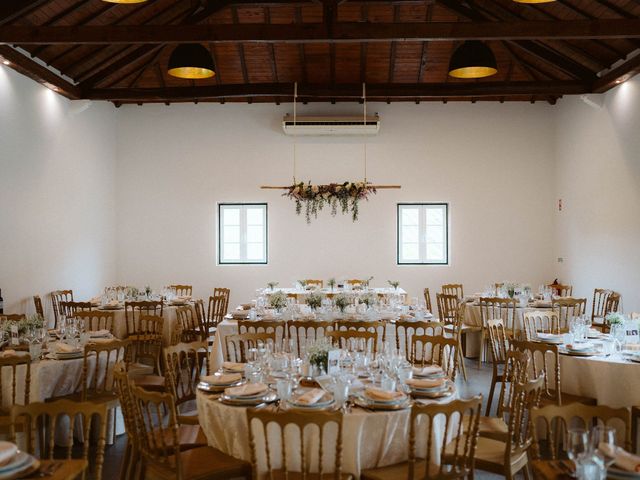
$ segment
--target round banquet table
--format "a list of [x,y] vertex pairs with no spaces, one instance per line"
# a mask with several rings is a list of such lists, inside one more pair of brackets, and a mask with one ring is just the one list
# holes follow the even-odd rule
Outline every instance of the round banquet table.
[[[176,309],[179,307],[168,305],[163,305],[163,315],[164,320],[163,325],[163,337],[165,345],[170,345],[171,343],[172,336],[176,327],[177,320]],[[124,308],[121,308],[113,310],[106,310],[114,313],[113,333],[116,338],[125,339],[127,336],[126,317]],[[102,311],[99,307],[98,311]]]
[[[386,466],[408,460],[410,408],[398,411],[383,411],[373,412],[354,407],[343,418],[343,446],[342,471],[359,477],[361,470]],[[251,453],[249,439],[249,428],[245,408],[222,404],[216,395],[197,391],[197,406],[200,425],[207,438],[209,445],[220,450],[229,455],[247,461],[251,461]],[[439,458],[445,427],[444,416],[437,416],[434,420],[432,446],[432,458]],[[416,445],[418,453],[426,451],[426,420],[421,416],[418,421],[418,430]],[[269,445],[280,445],[279,431],[269,430]],[[335,432],[326,431],[325,453],[329,451],[332,439],[335,441]],[[326,471],[333,471],[333,454],[325,456]],[[264,439],[258,434],[256,438],[258,452],[264,452]],[[293,431],[291,436],[287,435],[287,442],[296,442],[299,446],[299,437]],[[426,402],[448,402],[457,397],[456,393],[447,399],[437,400],[418,400]],[[288,456],[294,464],[299,465],[299,459],[291,458],[289,449]],[[259,470],[266,470],[263,461],[259,461]],[[304,434],[316,435],[308,428]],[[279,459],[281,455],[272,453],[274,459]],[[293,447],[292,451],[296,454],[299,447]],[[449,431],[455,430],[450,422]],[[305,436],[305,445],[309,444]],[[274,469],[280,466],[272,464]],[[453,439],[448,437],[447,443]]]

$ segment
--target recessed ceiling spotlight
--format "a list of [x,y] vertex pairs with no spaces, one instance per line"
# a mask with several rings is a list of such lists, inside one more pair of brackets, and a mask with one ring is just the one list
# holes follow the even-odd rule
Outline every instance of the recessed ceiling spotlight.
[[3,59],[3,64],[6,65],[10,65],[11,62],[10,61],[5,59],[4,61]]

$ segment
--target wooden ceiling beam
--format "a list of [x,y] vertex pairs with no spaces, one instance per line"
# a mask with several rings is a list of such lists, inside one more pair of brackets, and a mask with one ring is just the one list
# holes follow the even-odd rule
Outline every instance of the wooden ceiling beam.
[[0,31],[0,43],[27,45],[32,44],[149,44],[211,42],[316,42],[415,41],[492,40],[548,40],[606,38],[640,38],[640,19],[602,19],[600,20],[479,22],[385,23],[367,23],[353,22],[330,25],[308,23],[299,25],[247,24],[237,25],[225,24],[173,25],[108,26],[5,26]]
[[47,2],[49,0],[2,0],[0,3],[0,24],[6,24],[32,12]]
[[70,99],[79,99],[81,95],[80,89],[64,79],[60,77],[44,66],[32,60],[18,51],[8,46],[0,45],[0,57],[9,62],[9,67],[22,74],[44,85],[62,95]]
[[636,75],[640,73],[640,54],[635,56],[621,65],[613,69],[594,82],[592,89],[594,93],[603,93]]
[[[590,86],[582,82],[561,81],[557,82],[478,82],[467,84],[452,83],[434,84],[367,84],[367,98],[384,98],[475,97],[525,95],[557,95],[590,93]],[[192,87],[179,87],[140,89],[135,88],[111,89],[95,89],[84,93],[87,99],[127,102],[132,101],[174,101],[194,99],[204,100],[224,98],[271,97],[292,97],[293,85],[286,83],[277,84],[247,84]],[[328,85],[298,85],[298,95],[302,97],[359,99],[362,95],[362,84],[345,84]]]

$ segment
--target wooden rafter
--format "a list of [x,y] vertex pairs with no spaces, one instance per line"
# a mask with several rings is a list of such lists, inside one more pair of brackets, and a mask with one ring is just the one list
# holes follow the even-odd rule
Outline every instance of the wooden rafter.
[[47,2],[49,0],[2,0],[0,3],[0,24],[6,24],[15,20],[35,10]]

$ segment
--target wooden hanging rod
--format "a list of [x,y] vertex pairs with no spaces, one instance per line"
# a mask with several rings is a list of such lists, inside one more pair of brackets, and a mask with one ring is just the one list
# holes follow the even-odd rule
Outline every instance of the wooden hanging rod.
[[[377,189],[401,189],[401,185],[367,185],[370,187]],[[264,185],[260,187],[262,189],[289,190],[291,186],[264,186]]]

